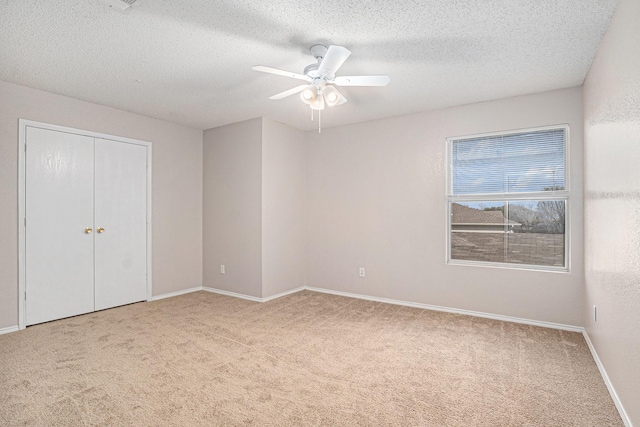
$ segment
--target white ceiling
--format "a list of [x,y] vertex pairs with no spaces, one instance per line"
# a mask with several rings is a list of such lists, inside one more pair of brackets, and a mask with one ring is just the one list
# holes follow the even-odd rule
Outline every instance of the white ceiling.
[[353,53],[336,75],[389,74],[392,83],[382,88],[340,88],[350,102],[323,111],[323,128],[444,107],[581,85],[615,8],[616,0],[425,0],[413,1],[355,0],[303,1],[279,0],[139,0],[123,13],[94,0],[0,0],[0,79],[201,129],[206,129],[263,115],[302,130],[314,129],[318,122],[311,122],[309,108],[295,95],[279,101],[267,100],[269,96],[300,84],[298,80],[251,71],[252,65],[265,65],[301,73],[305,66],[315,61],[307,49],[317,43],[344,45]]

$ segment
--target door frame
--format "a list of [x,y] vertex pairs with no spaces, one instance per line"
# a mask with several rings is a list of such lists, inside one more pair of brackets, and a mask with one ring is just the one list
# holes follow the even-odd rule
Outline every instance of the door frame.
[[25,329],[26,325],[26,221],[25,213],[26,209],[26,131],[28,126],[42,129],[111,140],[117,142],[145,146],[147,150],[147,169],[146,230],[147,241],[146,246],[147,301],[151,301],[152,297],[152,142],[101,133],[45,123],[19,118],[18,162],[18,271],[18,326],[20,330]]

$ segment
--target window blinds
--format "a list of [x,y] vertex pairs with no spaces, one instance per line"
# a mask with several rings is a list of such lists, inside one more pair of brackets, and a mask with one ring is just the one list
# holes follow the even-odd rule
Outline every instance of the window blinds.
[[565,190],[566,148],[566,133],[564,128],[510,134],[452,140],[451,151],[452,195],[501,194],[561,190]]

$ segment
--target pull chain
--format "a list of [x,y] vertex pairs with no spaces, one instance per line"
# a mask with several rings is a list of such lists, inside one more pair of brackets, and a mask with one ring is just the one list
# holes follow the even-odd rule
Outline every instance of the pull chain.
[[[321,132],[321,111],[323,110],[318,110],[318,120],[319,128],[318,126],[319,132],[320,134]],[[311,112],[311,121],[314,121],[314,109],[312,108],[310,108]]]

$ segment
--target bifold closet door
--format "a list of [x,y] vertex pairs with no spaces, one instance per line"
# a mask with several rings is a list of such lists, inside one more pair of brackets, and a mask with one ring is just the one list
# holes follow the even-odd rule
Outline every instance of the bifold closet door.
[[94,234],[93,230],[94,210],[94,139],[89,137],[61,132],[27,127],[25,202],[26,232],[25,249],[26,281],[26,324],[29,325],[94,311]]
[[95,138],[95,225],[96,229],[95,242],[95,310],[100,310],[147,299],[147,280],[146,276],[147,248],[146,206],[147,200],[147,150],[146,146],[117,142]]

